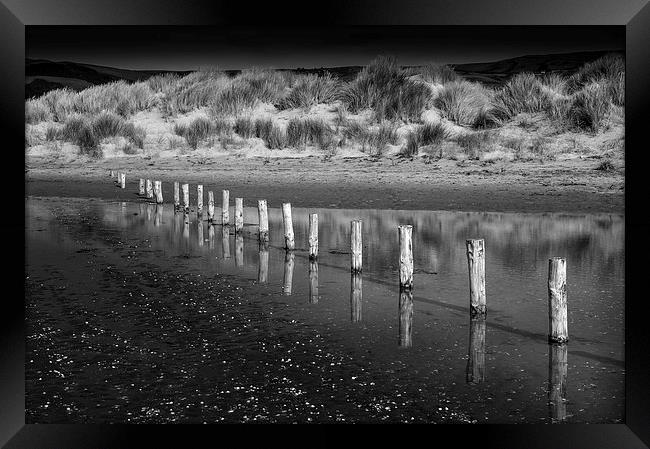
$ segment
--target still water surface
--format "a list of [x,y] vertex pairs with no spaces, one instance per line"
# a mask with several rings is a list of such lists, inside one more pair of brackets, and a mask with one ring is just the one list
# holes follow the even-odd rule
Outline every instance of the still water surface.
[[[194,208],[187,218],[167,204],[31,197],[26,202],[26,316],[27,320],[26,405],[28,422],[383,422],[622,422],[624,410],[624,223],[621,215],[520,214],[377,210],[293,209],[296,249],[291,255],[284,252],[281,210],[269,208],[270,247],[257,245],[257,208],[245,207],[243,236],[235,236],[234,229],[199,221]],[[547,345],[547,260],[554,256],[567,257],[570,344],[562,348]],[[485,238],[486,254],[487,321],[470,321],[466,238]],[[400,294],[398,283],[398,244],[397,225],[414,224],[413,239],[415,274],[412,298]],[[349,234],[350,220],[363,220],[363,274],[350,275]],[[309,261],[307,247],[308,213],[319,216],[320,253],[317,264]]]

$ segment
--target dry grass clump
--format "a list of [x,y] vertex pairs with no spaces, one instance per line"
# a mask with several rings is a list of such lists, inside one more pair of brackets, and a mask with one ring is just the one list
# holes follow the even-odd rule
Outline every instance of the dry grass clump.
[[418,154],[421,147],[432,146],[438,146],[449,136],[449,132],[445,126],[439,122],[433,122],[431,123],[426,123],[415,128],[408,133],[406,137],[406,142],[400,153],[405,156],[410,157]]
[[113,112],[126,117],[139,111],[143,111],[151,108],[155,103],[155,98],[153,93],[145,82],[139,83],[129,84],[124,81],[117,81],[106,84],[93,86],[78,92],[75,104],[75,112],[90,114],[98,114],[103,111]]
[[464,149],[470,159],[479,159],[482,152],[487,151],[493,140],[495,135],[490,131],[484,130],[482,131],[478,131],[461,134],[455,137],[455,141]]
[[344,139],[354,142],[360,145],[360,150],[376,157],[382,155],[388,147],[388,144],[397,145],[399,141],[399,137],[397,133],[397,124],[393,122],[387,121],[381,123],[375,127],[368,126],[355,121],[350,121],[348,125],[343,132]]
[[538,77],[531,73],[519,73],[511,78],[496,94],[495,100],[502,105],[510,118],[520,113],[535,113],[545,111],[551,102],[551,95],[548,89],[546,89]]
[[100,139],[117,136],[121,134],[125,124],[124,119],[116,114],[111,112],[104,111],[92,118],[92,129],[95,136]]
[[568,118],[575,127],[593,132],[598,132],[604,125],[612,106],[611,95],[607,84],[603,84],[598,82],[592,82],[575,94],[573,101],[567,112]]
[[327,124],[323,120],[310,118],[304,119],[293,118],[288,122],[286,130],[287,142],[287,147],[304,148],[308,145],[312,144],[316,144],[322,140],[327,135],[333,134],[333,132]]
[[588,85],[594,82],[601,82],[604,80],[608,82],[614,82],[619,80],[621,75],[625,73],[625,61],[623,55],[613,54],[607,54],[597,60],[587,63],[569,78],[569,85],[574,92],[579,90]]
[[361,71],[354,80],[342,87],[339,97],[350,112],[355,113],[368,108],[373,109],[376,121],[399,119],[405,121],[419,121],[421,113],[431,97],[431,91],[427,85],[409,78],[408,73],[400,68],[394,58],[382,56],[377,58]]
[[271,149],[284,149],[287,145],[287,132],[269,118],[264,119],[260,118],[255,121],[255,136],[262,139],[267,147]]
[[440,109],[442,116],[460,125],[471,126],[486,126],[490,123],[499,119],[499,112],[492,100],[492,95],[489,89],[477,83],[462,80],[460,81],[451,81],[445,85],[434,102],[435,106]]
[[146,136],[146,130],[143,128],[135,125],[131,122],[124,123],[124,125],[120,134],[128,139],[138,148],[143,149]]
[[420,68],[414,69],[412,73],[421,75],[425,82],[435,84],[445,84],[449,82],[461,80],[461,78],[450,66],[431,63]]
[[279,109],[295,109],[302,108],[307,109],[317,104],[324,103],[330,103],[337,99],[340,85],[339,81],[328,73],[323,76],[311,75],[301,75],[296,80],[288,95],[278,102]]
[[46,103],[41,99],[31,99],[25,102],[25,120],[27,124],[36,124],[41,122],[46,121],[52,120],[52,115]]
[[235,122],[234,129],[235,133],[244,138],[250,138],[255,137],[256,131],[255,122],[249,117],[238,117]]
[[184,137],[188,144],[192,149],[196,150],[201,142],[208,138],[213,132],[213,124],[207,117],[197,117],[187,125],[175,124],[174,131],[179,136]]

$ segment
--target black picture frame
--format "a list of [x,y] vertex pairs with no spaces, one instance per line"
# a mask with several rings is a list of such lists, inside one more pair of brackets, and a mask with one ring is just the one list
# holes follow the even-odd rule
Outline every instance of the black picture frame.
[[[475,444],[483,448],[644,448],[650,445],[650,329],[648,325],[645,249],[639,247],[650,230],[650,220],[646,218],[647,186],[644,174],[650,153],[645,130],[650,123],[650,6],[646,0],[576,0],[522,1],[494,0],[479,2],[468,0],[335,1],[308,6],[300,2],[267,2],[259,6],[249,2],[148,0],[138,2],[121,0],[1,0],[0,11],[2,58],[0,107],[5,145],[3,218],[0,222],[0,231],[8,242],[2,252],[7,262],[2,270],[4,298],[0,302],[0,442],[8,448],[151,447],[245,446],[272,443],[303,446],[332,446],[342,444],[423,444],[447,442],[456,446]],[[25,252],[24,242],[11,236],[24,234],[24,201],[12,187],[24,181],[24,173],[18,168],[24,160],[17,148],[24,137],[24,96],[25,26],[36,25],[220,25],[237,23],[275,25],[303,22],[308,18],[308,23],[366,25],[607,25],[626,27],[626,168],[625,191],[626,258],[625,347],[625,424],[491,425],[460,426],[456,425],[417,426],[406,429],[390,426],[312,426],[308,427],[264,426],[252,431],[237,426],[69,425],[63,424],[25,425],[24,394],[24,305],[19,294],[24,288],[24,266],[9,258]]]

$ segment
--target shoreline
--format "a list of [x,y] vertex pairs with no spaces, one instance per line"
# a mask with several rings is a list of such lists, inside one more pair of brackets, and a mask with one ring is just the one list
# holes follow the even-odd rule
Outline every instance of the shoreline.
[[[231,198],[241,196],[249,206],[252,200],[265,198],[272,207],[279,207],[282,202],[289,202],[295,207],[359,209],[438,210],[475,212],[572,213],[624,213],[624,167],[609,172],[596,170],[599,159],[587,159],[535,162],[495,162],[442,160],[430,163],[423,160],[355,158],[324,160],[316,157],[290,158],[249,158],[229,155],[205,158],[190,155],[167,158],[120,157],[95,161],[82,158],[69,162],[48,156],[27,156],[25,170],[25,196],[91,197],[105,199],[131,200],[138,197],[137,186],[140,177],[161,180],[165,185],[175,181],[205,184],[204,191],[229,189]],[[110,170],[127,172],[127,189],[116,188],[109,174]],[[171,187],[166,187],[165,202],[172,201]]]

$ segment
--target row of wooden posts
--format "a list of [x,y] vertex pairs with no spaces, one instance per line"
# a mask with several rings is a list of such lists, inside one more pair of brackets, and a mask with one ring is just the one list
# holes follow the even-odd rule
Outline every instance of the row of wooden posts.
[[[559,344],[568,343],[568,328],[566,277],[566,259],[559,257],[549,258],[548,278],[549,342]],[[470,313],[472,317],[482,318],[486,316],[485,244],[483,239],[467,239],[466,243],[469,277],[470,303]],[[399,243],[399,279],[400,291],[408,295],[413,287],[413,272],[412,225],[399,225],[398,229]],[[362,220],[352,220],[351,225],[350,243],[351,261],[351,272],[356,273],[362,272]],[[139,194],[155,201],[159,204],[163,203],[162,182],[140,178],[139,183]],[[285,249],[292,252],[295,248],[295,244],[290,203],[282,203]],[[189,184],[174,182],[174,211],[183,210],[186,214],[190,211]],[[318,256],[318,214],[309,214],[309,257],[314,261]],[[261,242],[269,242],[269,230],[267,204],[266,200],[258,200],[259,230],[259,238]],[[243,229],[243,198],[235,198],[235,233],[241,233]],[[229,225],[229,190],[222,190],[222,225]],[[213,223],[215,208],[213,191],[208,191],[208,221]],[[197,188],[197,214],[203,213],[203,185],[199,184]],[[126,184],[125,173],[119,172],[117,176],[117,184],[124,189]],[[180,198],[182,188],[183,204],[181,209]],[[115,178],[115,172],[111,171],[110,176]]]

